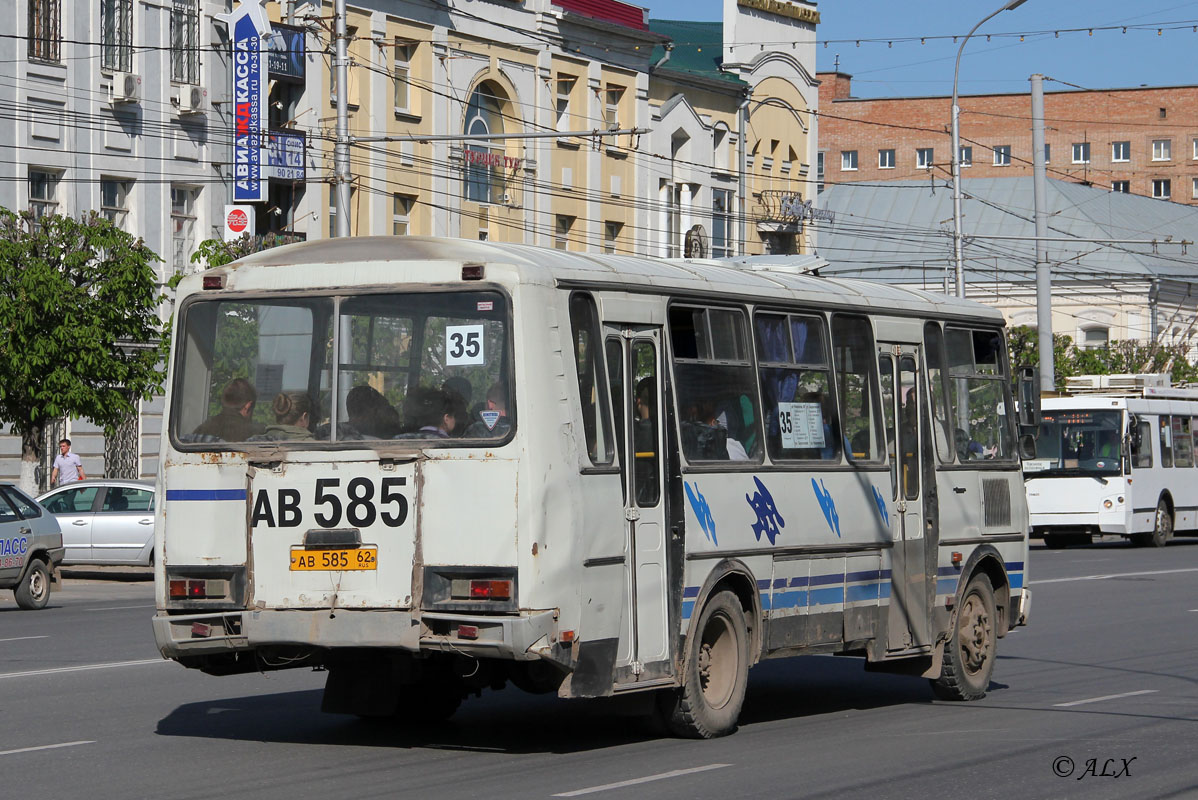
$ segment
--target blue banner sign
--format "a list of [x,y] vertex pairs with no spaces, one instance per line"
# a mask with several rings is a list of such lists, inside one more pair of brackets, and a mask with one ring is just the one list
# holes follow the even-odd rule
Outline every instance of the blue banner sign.
[[288,181],[305,181],[305,134],[297,132],[281,132],[273,131],[269,134],[270,144],[268,159],[268,177]]
[[267,185],[264,170],[264,133],[267,111],[267,61],[264,37],[271,35],[271,27],[260,0],[249,0],[241,3],[229,14],[216,16],[230,27],[232,43],[234,126],[233,162],[234,202],[264,202],[267,198]]
[[303,29],[275,23],[272,27],[272,34],[269,40],[268,71],[272,78],[287,78],[302,82],[305,76],[305,33]]

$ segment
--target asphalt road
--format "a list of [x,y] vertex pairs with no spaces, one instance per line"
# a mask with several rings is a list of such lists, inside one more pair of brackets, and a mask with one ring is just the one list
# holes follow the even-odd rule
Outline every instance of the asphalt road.
[[1161,552],[1110,542],[1056,552],[1032,546],[1031,577],[1035,590],[1031,625],[1001,640],[994,682],[986,699],[971,703],[936,702],[923,680],[865,673],[856,659],[821,657],[773,660],[754,667],[740,731],[724,739],[700,742],[658,737],[630,708],[608,702],[569,702],[507,690],[468,700],[450,723],[424,730],[369,723],[319,712],[323,675],[306,669],[217,679],[159,660],[151,635],[152,587],[143,574],[67,572],[44,611],[20,612],[5,591],[0,606],[0,796],[52,798],[441,798],[771,798],[1180,798],[1198,794],[1198,539],[1180,539]]

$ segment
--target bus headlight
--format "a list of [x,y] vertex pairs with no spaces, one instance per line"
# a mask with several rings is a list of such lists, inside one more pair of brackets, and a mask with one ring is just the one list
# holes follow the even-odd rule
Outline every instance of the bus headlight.
[[1103,507],[1108,510],[1112,508],[1114,504],[1110,498],[1103,501]]

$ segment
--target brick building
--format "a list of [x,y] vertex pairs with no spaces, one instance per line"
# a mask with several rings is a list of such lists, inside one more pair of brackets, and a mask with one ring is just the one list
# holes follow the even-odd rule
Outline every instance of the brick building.
[[[1044,92],[1048,177],[1187,204],[1198,204],[1198,85]],[[951,96],[859,99],[851,96],[851,75],[840,72],[819,73],[820,137],[816,171],[822,183],[864,182],[917,179],[932,174],[946,178],[951,176]],[[975,95],[959,98],[962,178],[1018,177],[1032,174],[1031,93]]]

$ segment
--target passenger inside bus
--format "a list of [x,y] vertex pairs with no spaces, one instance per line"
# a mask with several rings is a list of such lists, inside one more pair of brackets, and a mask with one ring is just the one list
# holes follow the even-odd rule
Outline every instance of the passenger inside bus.
[[496,382],[488,390],[486,397],[485,407],[478,413],[478,419],[467,427],[463,436],[469,438],[502,438],[511,430],[511,424],[507,414],[507,388],[502,382]]
[[343,439],[355,438],[355,433],[364,438],[390,438],[400,432],[401,427],[399,414],[379,391],[366,384],[360,384],[352,388],[346,395],[347,424],[353,430],[346,430],[346,426],[339,426],[339,437]]
[[453,402],[448,393],[434,387],[417,387],[410,390],[403,403],[405,432],[392,438],[400,439],[449,438],[456,424]]
[[687,420],[682,423],[682,433],[684,452],[689,460],[723,460],[746,461],[750,458],[742,442],[729,434],[726,416],[717,412],[717,403],[709,398],[697,402],[688,408]]
[[252,417],[257,395],[254,387],[246,378],[235,378],[226,385],[221,394],[221,411],[199,425],[192,434],[196,441],[212,440],[235,441],[245,441],[264,432],[264,425],[253,421]]
[[276,441],[283,440],[307,440],[314,439],[310,426],[311,400],[306,392],[290,391],[292,392],[280,392],[274,399],[271,407],[275,417],[275,423],[267,426],[264,433],[259,436],[252,437],[249,441],[262,440]]

